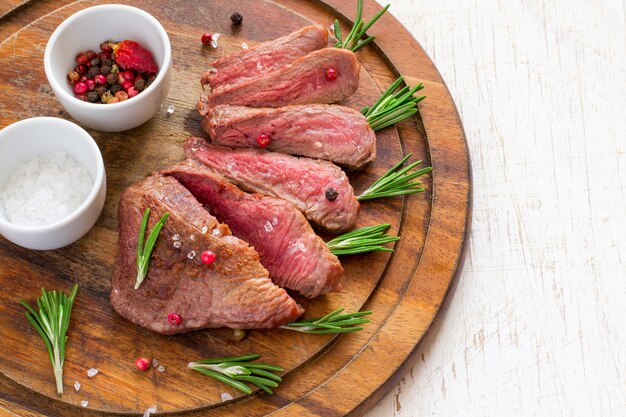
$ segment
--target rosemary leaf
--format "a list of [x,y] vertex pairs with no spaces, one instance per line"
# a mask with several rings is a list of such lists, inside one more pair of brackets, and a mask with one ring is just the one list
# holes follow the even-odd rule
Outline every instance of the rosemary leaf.
[[375,37],[371,36],[366,37],[366,33],[369,28],[386,12],[390,5],[388,4],[366,23],[362,17],[362,11],[363,7],[362,0],[357,0],[357,10],[355,19],[352,28],[346,37],[342,38],[341,30],[339,26],[339,22],[336,19],[334,25],[335,35],[338,40],[334,47],[351,50],[354,53],[364,46],[374,41]]
[[145,278],[148,271],[150,260],[156,242],[165,222],[170,215],[167,211],[156,224],[150,233],[144,247],[144,238],[148,223],[150,211],[150,208],[146,208],[142,220],[140,228],[138,240],[137,261],[137,276],[134,288],[137,290]]
[[29,304],[22,300],[20,303],[26,310],[25,315],[27,319],[41,337],[45,344],[49,354],[55,377],[57,392],[61,396],[63,393],[63,367],[65,359],[65,350],[70,319],[74,300],[78,290],[78,285],[74,285],[72,291],[68,297],[64,292],[56,291],[48,291],[42,287],[42,294],[37,300],[39,311],[34,310]]
[[390,224],[379,224],[381,225],[363,227],[344,234],[326,243],[331,252],[336,255],[349,255],[376,251],[389,252],[393,252],[393,249],[381,246],[385,244],[394,242],[400,239],[398,236],[391,236],[384,233],[390,228]]
[[269,371],[278,372],[283,372],[283,368],[275,365],[260,363],[250,363],[250,361],[257,359],[261,356],[257,354],[251,354],[242,356],[208,359],[189,363],[188,367],[205,375],[211,377],[229,385],[247,394],[251,394],[252,390],[243,382],[247,382],[258,387],[269,394],[273,394],[271,388],[275,388],[283,380],[278,376]]
[[410,171],[423,162],[417,161],[412,163],[405,167],[402,165],[413,155],[410,153],[389,170],[367,189],[356,198],[360,201],[417,193],[425,190],[421,182],[413,180],[432,171],[432,167],[425,167],[413,172]]
[[287,330],[292,330],[304,333],[315,334],[334,334],[354,332],[362,330],[362,327],[355,327],[355,325],[369,323],[369,320],[360,318],[371,314],[371,311],[366,311],[351,313],[341,314],[345,308],[340,308],[320,318],[306,319],[284,325],[280,327]]
[[364,107],[361,111],[374,131],[380,130],[397,123],[410,117],[417,113],[417,104],[425,98],[425,96],[414,97],[414,94],[424,88],[422,83],[412,88],[405,86],[398,91],[396,91],[405,79],[401,76],[381,95],[373,105]]

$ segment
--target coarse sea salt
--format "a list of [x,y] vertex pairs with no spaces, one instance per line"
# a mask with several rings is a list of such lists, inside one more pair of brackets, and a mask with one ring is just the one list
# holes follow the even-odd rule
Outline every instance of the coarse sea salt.
[[64,152],[57,152],[52,154],[36,156],[26,162],[19,163],[11,174],[5,187],[0,193],[0,207],[11,222],[17,225],[26,226],[42,226],[54,223],[65,218],[75,211],[85,200],[92,189],[93,181],[89,171],[72,157]]
[[154,405],[145,410],[143,417],[149,417],[153,414],[157,412],[157,407],[158,406]]

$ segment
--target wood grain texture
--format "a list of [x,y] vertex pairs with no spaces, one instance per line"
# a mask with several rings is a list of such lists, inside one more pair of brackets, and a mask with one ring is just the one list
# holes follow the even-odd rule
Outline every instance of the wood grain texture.
[[441,0],[391,0],[391,11],[406,26],[434,60],[459,107],[469,142],[474,183],[473,218],[469,254],[453,298],[420,348],[420,359],[368,417],[474,417],[587,416],[609,417],[626,416],[626,195],[626,101],[623,94],[626,87],[626,2],[619,0],[593,1],[570,1],[540,0],[524,2]]
[[[191,415],[329,415],[362,414],[394,385],[403,369],[415,360],[415,347],[436,315],[460,260],[468,221],[470,189],[467,150],[458,114],[440,75],[419,46],[390,14],[379,21],[377,44],[358,53],[363,66],[359,91],[344,103],[356,109],[372,102],[401,72],[412,85],[423,80],[428,98],[420,107],[421,115],[378,133],[379,158],[364,171],[349,176],[357,192],[363,189],[408,151],[434,167],[436,174],[426,180],[427,194],[364,204],[358,226],[389,221],[402,237],[393,256],[382,254],[343,258],[345,291],[311,301],[301,300],[312,317],[343,305],[352,311],[363,307],[375,311],[371,325],[361,332],[338,338],[294,334],[285,331],[253,332],[241,343],[234,343],[226,329],[196,332],[182,336],[164,337],[142,330],[115,315],[108,302],[111,269],[115,257],[116,227],[115,213],[120,192],[131,183],[182,158],[181,141],[191,134],[202,134],[194,107],[199,90],[198,77],[213,58],[241,49],[242,42],[253,43],[278,37],[310,22],[330,23],[338,16],[346,28],[355,6],[338,0],[325,2],[238,0],[236,7],[245,14],[245,24],[235,32],[230,28],[228,2],[210,1],[185,2],[184,9],[165,2],[127,1],[146,10],[160,19],[172,39],[174,81],[166,105],[175,104],[176,112],[169,117],[164,111],[142,127],[118,134],[91,132],[103,152],[109,187],[104,213],[92,231],[77,243],[61,250],[44,252],[27,251],[0,239],[0,281],[4,286],[0,299],[0,310],[4,316],[0,334],[5,342],[0,347],[0,408],[18,415],[102,415],[98,412],[140,413],[155,403],[161,412],[179,411]],[[71,14],[100,1],[71,3],[49,1],[33,4],[0,23],[0,77],[4,86],[0,92],[0,125],[40,114],[68,117],[57,104],[44,77],[41,62],[46,40],[57,25]],[[65,372],[66,394],[60,401],[54,394],[47,357],[37,336],[24,320],[15,299],[34,299],[34,287],[69,288],[72,281],[82,284],[72,321]],[[221,384],[184,368],[190,359],[253,352],[263,353],[263,359],[286,368],[285,380],[274,396],[242,396]],[[166,372],[139,373],[132,368],[136,356],[155,356],[166,368]],[[218,50],[202,49],[197,39],[206,30],[223,33]],[[219,395],[229,391],[237,400],[222,405]],[[380,7],[368,0],[364,12],[370,16]],[[98,367],[101,373],[92,379],[86,377],[87,367]],[[84,385],[78,393],[70,387],[76,379]],[[86,410],[77,406],[84,398],[90,402]]]

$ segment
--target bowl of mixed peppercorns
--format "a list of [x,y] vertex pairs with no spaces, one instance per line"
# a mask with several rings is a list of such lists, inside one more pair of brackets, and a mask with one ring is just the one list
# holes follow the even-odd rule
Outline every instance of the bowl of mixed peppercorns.
[[134,7],[122,5],[102,5],[85,9],[71,16],[59,25],[49,40],[44,56],[44,65],[47,78],[57,98],[68,113],[82,124],[95,129],[105,131],[124,131],[138,126],[149,120],[158,110],[168,94],[171,77],[171,49],[168,36],[161,24],[150,14]]

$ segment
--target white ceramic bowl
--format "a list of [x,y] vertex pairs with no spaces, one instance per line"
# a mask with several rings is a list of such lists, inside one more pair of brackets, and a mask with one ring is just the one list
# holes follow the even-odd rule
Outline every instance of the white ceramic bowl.
[[[127,130],[138,126],[149,120],[158,110],[169,92],[171,77],[171,47],[167,33],[160,23],[148,13],[135,7],[111,4],[91,7],[75,13],[60,24],[49,39],[44,56],[44,66],[47,78],[57,98],[68,113],[83,125],[101,131],[114,132]],[[131,99],[113,104],[100,104],[85,102],[75,98],[72,87],[67,80],[67,75],[76,65],[74,60],[78,52],[89,50],[99,51],[99,45],[106,40],[122,41],[127,39],[135,40],[151,51],[159,70],[157,77],[147,89]]]
[[93,180],[93,186],[85,201],[69,216],[53,224],[33,227],[22,226],[11,223],[4,212],[3,204],[0,204],[0,234],[14,243],[27,248],[41,250],[56,249],[75,242],[91,229],[100,215],[105,201],[106,189],[106,180],[104,164],[98,146],[90,135],[84,129],[73,123],[59,118],[39,117],[20,121],[0,130],[0,190],[4,190],[10,174],[19,162],[25,162],[36,156],[62,151],[71,156],[88,170]]

